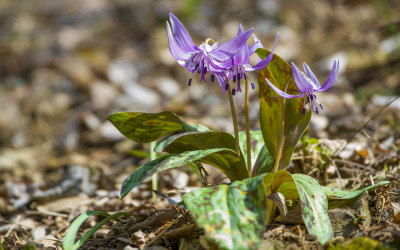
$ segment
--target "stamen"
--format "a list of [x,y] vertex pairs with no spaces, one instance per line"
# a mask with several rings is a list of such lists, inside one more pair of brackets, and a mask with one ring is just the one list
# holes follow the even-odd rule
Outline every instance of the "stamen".
[[237,76],[238,82],[241,78],[241,74],[239,73],[237,73]]
[[194,69],[194,71],[198,70],[199,66],[199,63],[197,63]]
[[192,80],[193,79],[189,79],[188,84],[188,86],[191,86]]
[[321,110],[323,110],[323,106],[322,105],[318,100],[315,94],[314,96],[315,100],[319,105],[321,108]]
[[233,81],[235,84],[236,80],[236,75],[234,75],[233,77]]
[[243,74],[245,80],[247,80],[246,74]]
[[254,88],[256,87],[254,82],[251,82],[252,89],[256,89]]
[[229,84],[228,82],[225,87],[225,91],[227,91],[228,90],[230,85]]
[[303,115],[304,115],[306,110],[304,106],[303,107]]
[[211,76],[211,80],[213,83],[215,79],[215,75],[213,73]]
[[205,65],[203,70],[205,75],[207,72],[207,67],[206,68]]
[[238,77],[237,91],[243,92],[242,91],[240,85],[240,78]]
[[202,72],[200,67],[197,68],[197,73],[200,74]]
[[236,94],[236,90],[234,89],[232,89],[232,95],[235,95]]

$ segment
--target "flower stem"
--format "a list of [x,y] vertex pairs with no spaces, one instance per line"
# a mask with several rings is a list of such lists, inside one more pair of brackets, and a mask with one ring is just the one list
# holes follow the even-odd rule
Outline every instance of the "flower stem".
[[[156,159],[156,152],[154,150],[156,146],[156,141],[152,141],[154,142],[150,142],[150,160],[152,161]],[[156,172],[152,177],[152,190],[158,190],[158,175]],[[153,191],[152,194],[152,201],[155,202],[156,202],[157,197],[155,193]]]
[[247,162],[248,176],[251,177],[252,173],[251,153],[250,131],[249,111],[249,82],[247,77],[245,80],[245,123],[246,135],[247,155]]
[[234,130],[235,138],[235,147],[237,155],[240,157],[239,137],[239,135],[237,121],[236,113],[233,99],[232,95],[232,91],[230,85],[228,88],[228,93],[230,105],[232,116]]

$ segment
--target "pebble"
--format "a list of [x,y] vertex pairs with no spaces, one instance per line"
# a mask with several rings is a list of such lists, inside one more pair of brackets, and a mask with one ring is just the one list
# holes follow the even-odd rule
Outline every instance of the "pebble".
[[130,62],[126,60],[118,59],[118,60],[111,62],[109,66],[107,74],[110,81],[118,85],[125,85],[129,84],[133,81],[137,81],[139,73],[135,66]]

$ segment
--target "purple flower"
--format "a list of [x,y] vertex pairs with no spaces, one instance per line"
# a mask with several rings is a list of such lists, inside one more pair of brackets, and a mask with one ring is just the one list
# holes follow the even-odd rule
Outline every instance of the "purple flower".
[[306,100],[307,98],[308,103],[311,103],[312,109],[318,114],[318,109],[314,102],[317,102],[323,111],[323,106],[317,99],[315,92],[323,92],[329,89],[333,84],[336,80],[338,75],[339,69],[339,61],[335,60],[331,71],[325,83],[321,86],[318,80],[309,67],[306,63],[303,64],[305,75],[299,70],[293,62],[291,63],[293,74],[294,79],[299,92],[297,95],[292,95],[284,92],[275,86],[267,79],[265,79],[268,84],[276,93],[285,98],[307,97],[304,100],[303,111],[303,115],[305,112]]
[[[244,45],[231,59],[221,63],[216,64],[221,68],[226,68],[229,70],[225,71],[227,79],[232,80],[235,84],[237,81],[237,87],[232,89],[232,94],[235,94],[236,91],[242,91],[240,84],[241,79],[245,78],[245,81],[248,77],[254,90],[255,84],[251,80],[247,72],[263,69],[268,65],[272,59],[273,55],[273,51],[275,48],[280,34],[278,34],[273,48],[271,52],[267,57],[256,64],[257,65],[251,66],[249,63],[251,55],[259,48],[263,48],[263,46],[257,37],[253,33],[254,44],[250,46]],[[226,78],[217,78],[224,83],[220,82],[220,85],[224,86],[223,90],[229,89],[225,86],[226,84]],[[237,37],[243,34],[243,29],[241,24],[238,29]]]
[[[185,67],[191,72],[201,74],[201,81],[205,81],[205,74],[210,71],[211,75],[211,80],[214,81],[214,74],[223,77],[223,70],[226,70],[217,64],[230,59],[240,50],[247,41],[253,30],[252,29],[239,35],[218,47],[218,41],[211,45],[206,42],[198,46],[194,44],[192,39],[183,25],[178,19],[178,18],[171,13],[169,14],[171,26],[166,22],[167,26],[169,46],[169,49],[172,55],[178,62],[180,64]],[[188,85],[190,86],[192,79],[190,79]]]

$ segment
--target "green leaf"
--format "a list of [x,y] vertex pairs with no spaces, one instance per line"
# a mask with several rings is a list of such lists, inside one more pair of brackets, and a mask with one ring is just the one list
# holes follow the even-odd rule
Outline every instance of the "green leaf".
[[261,175],[262,174],[271,172],[273,168],[274,164],[275,161],[273,157],[268,151],[268,150],[265,145],[264,145],[258,154],[253,166],[253,170],[252,175],[253,176]]
[[235,181],[230,185],[220,185],[216,187],[201,188],[188,193],[183,196],[184,201],[199,228],[203,228],[207,239],[218,249],[257,249],[261,239],[261,235],[263,231],[266,215],[265,204],[266,206],[266,197],[261,183],[264,176],[263,175],[239,181]]
[[[294,98],[290,99],[282,98],[265,82],[265,77],[274,85],[283,90],[287,88],[287,92],[294,94],[298,93],[292,74],[291,66],[274,53],[273,59],[265,69],[259,71],[259,81],[260,89],[259,93],[260,101],[260,124],[264,140],[269,152],[272,154],[275,160],[279,160],[279,169],[283,169],[289,165],[292,154],[300,138],[308,127],[311,116],[311,110],[307,109],[305,114],[302,113],[303,108],[304,98]],[[264,58],[271,52],[263,49],[257,49],[257,54],[262,58]]]
[[226,172],[232,172],[232,177],[236,177],[235,172],[230,169],[235,167],[240,160],[237,156],[235,151],[230,149],[222,148],[217,149],[199,150],[193,151],[189,151],[178,154],[173,154],[164,156],[156,159],[152,161],[148,162],[140,167],[132,174],[126,178],[122,185],[121,190],[121,198],[125,197],[132,189],[138,185],[147,178],[158,172],[168,169],[182,166],[189,163],[197,161],[209,156],[218,155],[216,158],[220,157],[221,161],[225,161],[225,168],[221,168],[221,171]]
[[[110,214],[100,211],[93,210],[95,211],[87,211],[76,218],[70,226],[64,238],[62,246],[63,246],[63,249],[73,250],[77,249],[83,245],[85,241],[87,241],[91,236],[96,231],[102,226],[112,219],[118,220],[118,216],[123,216],[130,217],[131,215],[125,212],[120,212],[113,215],[108,215]],[[75,239],[77,234],[80,227],[86,219],[94,215],[98,215],[107,216],[104,220],[97,224],[91,229],[79,240],[75,244]]]
[[[264,142],[261,130],[250,130],[250,134],[251,154],[251,162],[254,164],[260,151],[261,151],[264,145],[265,145]],[[239,131],[239,144],[241,151],[245,157],[247,154],[247,150],[246,133],[245,131],[241,131],[240,133]],[[247,164],[247,157],[245,158],[246,162],[246,166]]]
[[331,222],[328,215],[328,201],[326,196],[324,192],[318,182],[311,177],[306,175],[300,174],[293,174],[292,176],[294,181],[296,184],[300,199],[302,210],[302,217],[307,228],[309,233],[316,236],[317,240],[322,244],[323,244],[333,237],[333,232]]
[[359,190],[350,191],[336,190],[326,187],[322,187],[322,188],[326,195],[329,200],[338,200],[351,199],[355,198],[360,195],[365,191],[368,191],[374,189],[383,185],[390,184],[390,182],[388,181],[383,181],[381,182],[371,186],[369,186]]
[[[278,171],[274,173],[275,174],[269,173],[265,174],[265,175],[262,182],[265,192],[265,194],[269,196],[273,193],[275,193],[279,191],[278,190],[282,183],[289,182],[294,182],[292,177],[290,173],[288,171],[284,170],[278,170]],[[272,201],[268,200],[267,203],[267,224],[269,224],[273,221],[275,213],[276,207],[276,206]],[[284,192],[279,192],[287,199],[285,196],[287,194]]]
[[155,150],[157,152],[162,152],[164,151],[173,154],[181,153],[187,151],[202,150],[224,148],[234,151],[234,154],[223,151],[202,158],[201,161],[211,165],[219,169],[226,174],[231,181],[244,179],[248,177],[247,171],[242,153],[240,157],[235,152],[235,140],[233,136],[227,133],[218,131],[204,131],[202,132],[190,132],[174,135],[159,143]]
[[297,199],[299,199],[299,196],[296,185],[291,174],[288,171],[284,170],[278,170],[277,172],[273,174],[269,173],[266,174],[263,180],[263,184],[266,191],[266,193],[268,188],[269,188],[271,193],[276,192],[280,193],[284,196],[286,200]]
[[187,124],[183,121],[175,114],[166,110],[165,112],[155,113],[124,112],[120,112],[110,115],[107,119],[124,135],[131,140],[143,143],[151,142],[156,140],[162,137],[182,129],[187,132],[190,131],[197,131],[197,129]]

